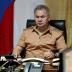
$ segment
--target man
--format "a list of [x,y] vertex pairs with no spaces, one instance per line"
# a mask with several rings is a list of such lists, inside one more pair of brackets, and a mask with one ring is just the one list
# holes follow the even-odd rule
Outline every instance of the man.
[[55,55],[54,54],[55,51],[57,50],[61,51],[67,47],[65,43],[64,37],[63,36],[63,32],[49,25],[48,22],[50,21],[50,17],[49,8],[44,5],[39,5],[35,8],[34,13],[35,18],[36,26],[31,27],[23,30],[23,32],[17,45],[16,48],[15,47],[13,53],[16,57],[20,57],[20,53],[21,53],[23,49],[26,49],[26,53],[25,58],[31,58],[31,57],[35,58],[39,58],[48,59],[46,60],[54,58]]

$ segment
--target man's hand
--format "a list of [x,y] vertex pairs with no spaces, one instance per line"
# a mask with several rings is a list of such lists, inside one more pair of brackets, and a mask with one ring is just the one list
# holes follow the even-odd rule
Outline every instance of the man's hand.
[[50,51],[45,52],[44,55],[45,58],[48,59],[54,58],[54,53],[53,52],[49,50]]

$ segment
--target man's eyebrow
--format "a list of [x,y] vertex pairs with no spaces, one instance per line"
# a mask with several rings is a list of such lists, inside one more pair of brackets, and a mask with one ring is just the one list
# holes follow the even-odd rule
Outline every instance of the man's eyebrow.
[[44,17],[46,15],[40,15],[42,16],[34,15],[37,17]]

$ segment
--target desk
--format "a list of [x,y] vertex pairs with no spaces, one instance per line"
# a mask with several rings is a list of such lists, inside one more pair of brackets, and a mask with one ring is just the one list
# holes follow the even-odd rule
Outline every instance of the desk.
[[[42,72],[58,72],[59,71],[59,67],[54,67],[48,64],[44,64]],[[24,66],[22,64],[19,65],[19,64],[16,64],[17,67],[14,70],[19,72],[23,72],[24,69]],[[1,66],[3,63],[6,63],[6,61],[5,62],[4,61],[1,61],[0,63],[2,63]],[[16,63],[13,62],[13,64],[12,65]],[[7,63],[7,67],[9,63]],[[2,62],[3,62],[3,63]]]
[[[42,72],[59,72],[59,67],[55,67],[45,64],[43,67],[43,68]],[[22,72],[24,71],[22,71],[23,67],[21,64],[18,68],[19,70],[20,68]]]
[[42,72],[59,72],[59,67],[55,67],[48,65],[44,65],[43,70]]

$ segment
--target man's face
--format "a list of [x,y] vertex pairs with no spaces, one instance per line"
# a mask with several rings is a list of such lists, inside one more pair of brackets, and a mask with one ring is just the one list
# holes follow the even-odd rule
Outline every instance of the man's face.
[[36,24],[39,28],[40,27],[48,26],[48,22],[50,19],[50,18],[47,13],[44,9],[40,10],[37,10],[35,13],[35,18]]

